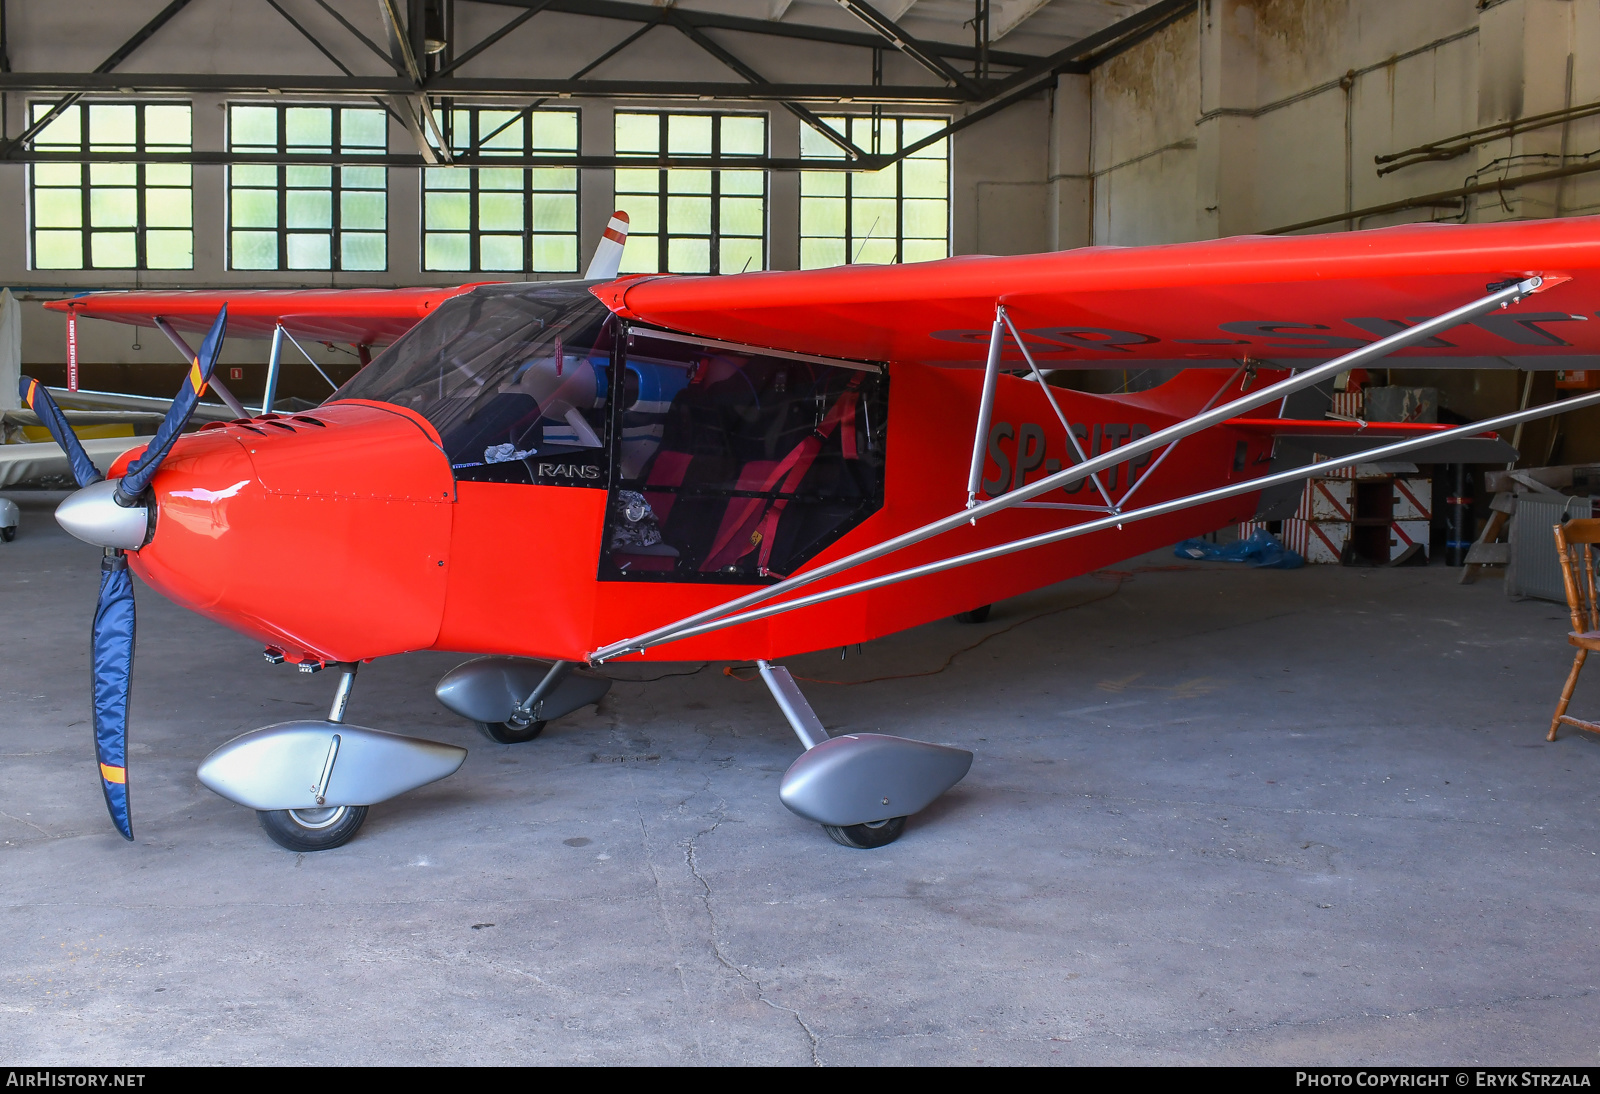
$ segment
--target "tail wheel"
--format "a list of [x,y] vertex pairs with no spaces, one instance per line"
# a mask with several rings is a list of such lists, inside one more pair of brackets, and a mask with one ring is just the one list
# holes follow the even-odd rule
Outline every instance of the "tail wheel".
[[368,811],[368,806],[341,806],[306,810],[258,810],[257,815],[264,830],[279,845],[291,851],[310,852],[336,848],[349,841],[362,826]]
[[993,605],[984,605],[969,611],[957,613],[952,616],[953,620],[960,623],[975,624],[980,624],[988,620]]
[[519,726],[514,723],[502,722],[487,723],[481,722],[475,723],[481,732],[492,741],[503,744],[515,744],[528,742],[540,736],[546,725],[546,721],[538,720]]
[[907,818],[903,816],[882,821],[846,826],[821,826],[837,844],[856,849],[870,849],[885,846],[897,840],[903,833]]

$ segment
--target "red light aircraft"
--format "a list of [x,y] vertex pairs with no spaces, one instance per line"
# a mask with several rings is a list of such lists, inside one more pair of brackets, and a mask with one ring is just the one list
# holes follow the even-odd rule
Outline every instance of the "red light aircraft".
[[[299,851],[340,845],[357,831],[369,806],[456,770],[465,750],[344,724],[344,707],[360,662],[423,648],[477,654],[438,683],[437,697],[500,743],[532,740],[549,720],[598,699],[609,683],[594,670],[610,660],[753,660],[805,750],[783,778],[780,799],[849,847],[881,846],[969,770],[970,752],[874,733],[829,738],[779,660],[802,652],[856,643],[989,604],[1260,513],[1296,498],[1316,452],[1344,463],[1414,456],[1449,462],[1505,461],[1509,451],[1492,430],[1600,402],[1600,392],[1458,428],[1340,421],[1292,414],[1298,397],[1341,372],[1392,356],[1403,366],[1589,368],[1600,345],[1600,217],[1469,226],[1409,226],[1319,237],[1261,238],[733,276],[615,276],[615,256],[581,281],[406,290],[98,293],[50,305],[80,315],[208,333],[160,434],[98,481],[44,389],[24,379],[25,395],[73,458],[82,487],[57,512],[68,531],[107,550],[94,638],[96,738],[107,805],[129,839],[125,744],[133,617],[129,568],[166,597],[263,643],[269,660],[344,673],[329,718],[259,728],[216,749],[200,768],[207,786],[257,811],[272,838]],[[321,406],[298,414],[258,413],[179,434],[215,363],[225,328],[266,336],[290,327],[313,337],[391,344]],[[1139,393],[1097,396],[1050,387],[1044,368],[1179,369],[1166,383]],[[315,562],[296,569],[297,596],[284,598],[277,570],[287,555]]]

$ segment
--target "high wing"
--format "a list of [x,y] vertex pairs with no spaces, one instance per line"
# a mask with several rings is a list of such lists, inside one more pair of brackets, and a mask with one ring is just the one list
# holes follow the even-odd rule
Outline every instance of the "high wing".
[[[981,368],[997,302],[1004,305],[1040,364],[1058,368],[1174,367],[1330,358],[1394,332],[1417,317],[1436,316],[1484,293],[1486,286],[1537,273],[1546,279],[1540,294],[1398,354],[1408,367],[1582,368],[1581,358],[1600,353],[1600,217],[1472,225],[1410,225],[1361,232],[1292,237],[1248,237],[1145,247],[1097,247],[1016,257],[971,256],[899,266],[846,266],[799,272],[762,272],[719,277],[633,277],[595,288],[595,293],[615,312],[646,323],[726,341],[828,356]],[[1008,344],[1007,360],[1021,360],[1014,344]]]
[[182,332],[205,333],[223,303],[229,307],[229,337],[268,338],[280,322],[298,337],[360,345],[386,345],[399,337],[444,301],[475,287],[471,284],[446,288],[348,289],[141,290],[96,292],[44,304],[47,309],[98,319],[149,327],[158,316]]

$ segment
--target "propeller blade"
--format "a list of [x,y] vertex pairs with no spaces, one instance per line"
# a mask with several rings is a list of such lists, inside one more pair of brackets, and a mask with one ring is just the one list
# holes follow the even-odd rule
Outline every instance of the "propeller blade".
[[132,840],[126,765],[126,741],[136,621],[133,590],[126,557],[120,550],[105,555],[92,635],[93,723],[100,778],[111,818],[125,839]]
[[91,460],[57,404],[44,385],[29,376],[21,376],[19,385],[20,395],[25,405],[35,413],[67,456],[75,479],[80,489],[103,480],[102,476]]
[[191,416],[219,358],[225,336],[227,307],[224,303],[206,337],[187,376],[157,432],[143,454],[131,464],[117,489],[118,503],[130,505],[142,494]]

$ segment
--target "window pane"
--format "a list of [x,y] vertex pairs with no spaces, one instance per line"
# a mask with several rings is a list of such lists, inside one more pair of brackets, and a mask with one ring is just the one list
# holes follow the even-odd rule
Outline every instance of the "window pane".
[[480,269],[485,270],[519,271],[523,269],[523,252],[521,235],[512,236],[498,235],[485,235],[480,238]]
[[233,106],[230,111],[230,144],[234,146],[244,145],[277,146],[277,110],[271,107]]
[[526,173],[521,169],[479,169],[478,174],[479,190],[497,190],[522,192]]
[[[537,168],[532,171],[532,185],[535,190],[564,190],[575,191],[577,187],[577,173],[576,169],[560,168]],[[649,191],[654,192],[657,183],[653,180],[648,184]],[[642,175],[658,176],[658,172],[637,172]]]
[[286,239],[287,269],[331,269],[331,235],[323,234],[290,234]]
[[914,262],[936,260],[948,257],[948,248],[945,239],[931,240],[907,240],[902,245],[903,262]]
[[874,238],[864,240],[859,239],[854,242],[855,252],[852,256],[852,261],[861,264],[885,264],[894,263],[896,256],[896,242],[894,238]]
[[94,186],[136,186],[138,179],[137,165],[129,164],[94,163],[89,166],[90,183]]
[[[364,148],[385,149],[387,145],[387,116],[382,110],[346,108],[341,110],[341,143],[346,148]],[[291,127],[289,131],[291,138],[290,143],[296,143],[293,137],[295,130]]]
[[347,270],[386,270],[386,236],[381,233],[346,232],[341,234],[341,268]]
[[801,175],[801,195],[806,196],[841,196],[845,195],[846,173],[834,171],[803,171]]
[[326,191],[289,191],[286,196],[285,220],[287,228],[332,228],[332,194]]
[[845,204],[842,199],[826,198],[801,198],[801,232],[803,236],[832,236],[843,237],[845,229]]
[[145,143],[152,145],[171,145],[187,147],[191,144],[191,108],[186,105],[165,105],[153,104],[145,107]]
[[[523,195],[519,193],[487,193],[479,196],[479,229],[486,231],[522,231],[524,215]],[[516,268],[520,268],[521,264],[519,255]],[[483,267],[488,268],[508,268],[504,267]]]
[[733,239],[725,238],[720,241],[719,254],[719,272],[725,274],[759,270],[763,268],[762,241],[758,239]]
[[896,203],[891,199],[877,199],[867,200],[857,199],[852,202],[851,212],[853,221],[853,229],[857,239],[885,237],[892,239],[896,237],[898,231]]
[[286,144],[291,147],[314,148],[331,148],[332,136],[332,109],[316,107],[290,107],[285,110],[284,127]]
[[286,166],[285,171],[285,183],[289,188],[329,188],[332,184],[331,168],[323,166]]
[[655,153],[659,151],[659,119],[657,115],[624,113],[615,114],[616,150],[620,153],[638,152]]
[[940,200],[922,200],[908,200],[904,202],[904,232],[907,237],[930,238],[944,239],[947,231],[947,202]]
[[251,269],[270,270],[278,268],[277,236],[275,232],[234,231],[231,235],[231,266],[236,269]]
[[903,161],[903,193],[909,197],[945,198],[946,194],[948,168],[945,160],[922,160],[913,158]]
[[709,233],[711,229],[711,199],[700,197],[669,197],[667,207],[667,229],[669,233]]
[[[515,116],[515,112],[485,111],[480,114],[478,139],[485,151],[520,152],[525,148],[525,121]],[[506,124],[510,118],[516,119]]]
[[851,188],[854,196],[859,198],[872,197],[893,197],[896,192],[897,179],[895,169],[890,167],[880,171],[855,173],[852,177]]
[[382,190],[386,188],[386,169],[382,167],[347,167],[341,167],[341,185],[346,188]]
[[762,236],[764,227],[764,202],[758,198],[724,198],[721,203],[720,218],[720,232],[725,235]]
[[386,194],[379,192],[357,192],[342,192],[340,202],[340,226],[345,229],[370,229],[381,230],[386,227]]
[[[907,144],[911,144],[944,128],[949,124],[948,119],[905,119],[902,123],[904,138]],[[937,143],[942,145],[943,141]]]
[[620,273],[648,273],[659,272],[658,256],[658,237],[654,235],[640,236],[631,232],[625,245],[624,254],[619,269]]
[[[470,226],[470,194],[455,192],[431,192],[426,195],[425,214],[427,227],[430,231],[445,230],[467,230]],[[448,269],[465,269],[467,266],[440,266],[429,268]]]
[[[844,151],[808,124],[801,127],[801,153],[803,157],[828,157],[843,158]],[[829,128],[842,134],[844,130],[843,118],[824,118]]]
[[146,191],[145,200],[146,223],[149,227],[186,228],[191,227],[192,209],[191,191],[184,189],[151,189]]
[[801,269],[811,269],[845,264],[845,244],[842,239],[808,239],[801,240]]
[[721,192],[726,195],[740,194],[744,195],[765,196],[765,173],[760,171],[745,171],[729,170],[720,172],[720,184]]
[[439,189],[468,189],[471,184],[471,169],[455,168],[427,168],[424,173],[425,187],[430,190]]
[[246,228],[271,228],[277,226],[277,195],[275,191],[245,190],[235,189],[231,195],[231,218],[233,227]]
[[[574,272],[578,269],[577,256],[577,242],[575,236],[550,235],[533,236],[532,244],[533,256],[533,270],[540,272]],[[649,265],[652,273],[654,267],[653,263]]]
[[[624,169],[620,168],[615,171],[615,188],[618,193],[637,193],[654,194],[658,192],[660,172],[654,169]],[[540,174],[536,171],[536,177]]]
[[35,235],[35,267],[41,269],[83,269],[83,248],[81,231],[38,231]]
[[146,184],[150,186],[167,186],[190,187],[192,179],[190,166],[185,164],[148,164],[145,168]]
[[721,150],[724,155],[760,155],[766,152],[765,118],[758,116],[733,116],[722,118]]
[[[81,123],[81,107],[73,106],[66,109],[37,135],[35,143],[39,145],[66,145],[79,146],[82,140]],[[36,123],[49,113],[51,104],[35,103],[33,107],[33,119]]]
[[78,186],[81,180],[81,164],[40,163],[32,166],[34,185],[38,187],[53,186]]
[[152,230],[146,233],[146,263],[150,269],[193,269],[193,253],[192,232],[173,230]]
[[630,216],[630,240],[638,233],[651,234],[659,232],[659,199],[654,197],[630,196],[619,198],[618,203]]
[[668,171],[667,189],[669,193],[680,194],[710,194],[712,189],[712,172],[708,170],[693,170],[675,169]]
[[457,271],[470,269],[470,237],[465,234],[430,233],[425,236],[424,253],[424,265],[427,270]]
[[533,147],[542,150],[578,150],[578,115],[576,111],[536,111],[533,115]]
[[89,107],[89,136],[91,145],[111,145],[134,146],[136,139],[136,107],[131,104],[94,104]]
[[552,195],[541,194],[534,197],[533,214],[533,228],[537,231],[559,231],[574,232],[577,226],[577,200],[575,195]]
[[137,263],[136,234],[131,231],[126,232],[92,232],[90,242],[91,259],[94,266],[100,268],[133,268]]
[[[90,188],[90,224],[95,227],[137,227],[137,191],[133,189],[116,189]],[[102,264],[97,259],[95,265]]]
[[668,239],[668,271],[686,273],[710,273],[710,243],[708,239]]
[[82,202],[81,191],[77,189],[61,189],[57,190],[37,190],[34,197],[35,225],[43,228],[82,228]]
[[713,117],[706,115],[669,115],[668,120],[668,152],[679,154],[710,154],[712,150],[712,135]]
[[276,187],[278,183],[277,167],[265,165],[238,165],[229,168],[231,184],[236,187],[255,186]]

